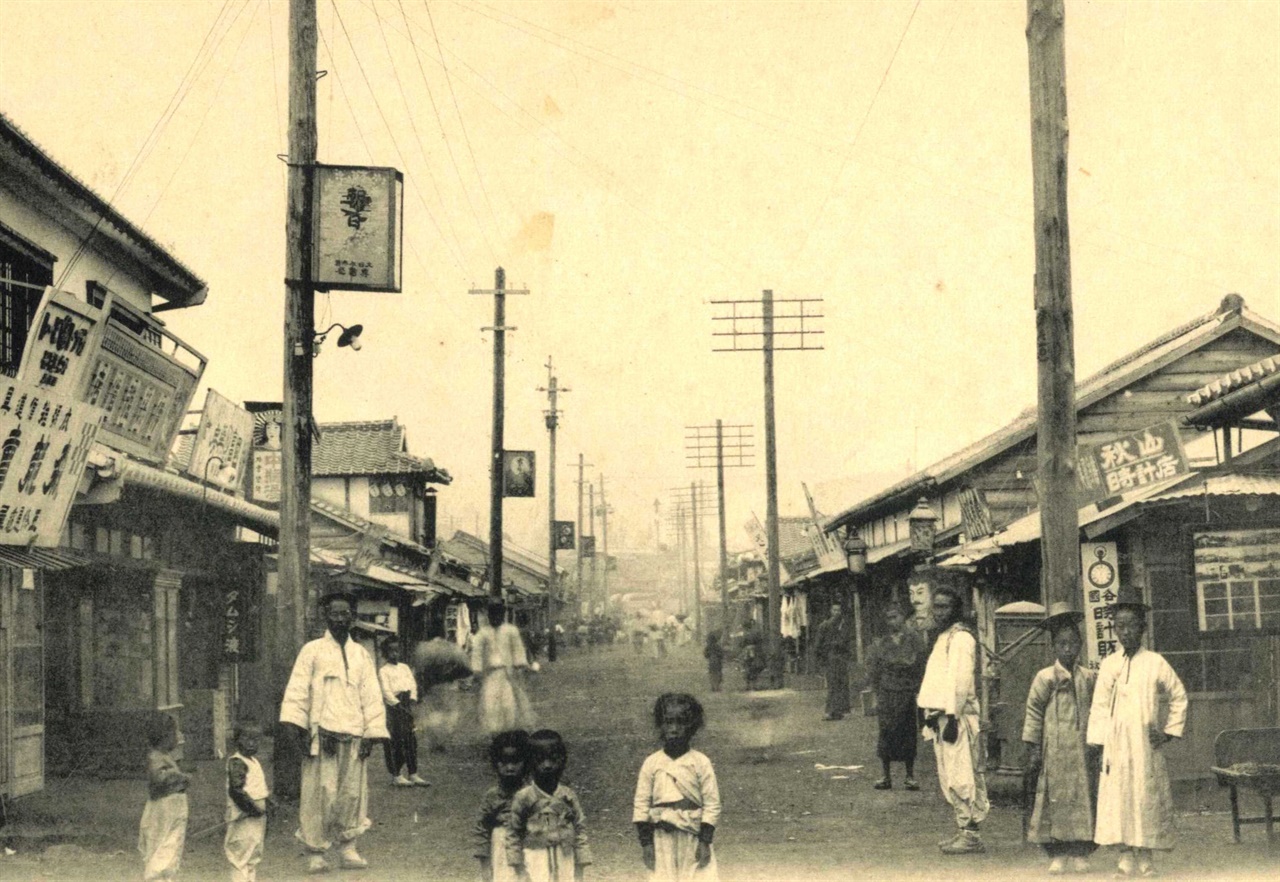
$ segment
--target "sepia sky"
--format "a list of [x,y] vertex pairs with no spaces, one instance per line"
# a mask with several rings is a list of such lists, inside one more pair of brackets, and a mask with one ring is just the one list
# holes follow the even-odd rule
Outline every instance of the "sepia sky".
[[[715,422],[755,424],[756,467],[728,473],[730,546],[745,547],[744,519],[764,512],[762,369],[759,353],[713,354],[713,299],[823,297],[823,351],[777,354],[779,478],[783,514],[804,513],[803,480],[828,514],[1001,426],[1035,400],[1032,207],[1025,2],[507,2],[503,0],[320,0],[319,161],[396,166],[406,173],[404,293],[319,295],[316,325],[363,323],[365,347],[357,354],[328,345],[315,363],[315,410],[320,421],[399,417],[413,450],[453,472],[439,527],[486,531],[491,378],[492,301],[466,292],[492,286],[495,265],[531,296],[508,298],[507,447],[538,450],[539,498],[506,502],[506,528],[519,543],[542,552],[546,542],[545,360],[553,355],[561,385],[559,517],[573,518],[577,453],[605,477],[612,506],[611,547],[652,543],[655,501],[698,476],[684,468],[684,426]],[[0,108],[61,163],[139,224],[210,283],[206,305],[166,315],[169,327],[211,358],[206,383],[234,400],[275,400],[281,393],[287,0],[104,2],[9,0],[0,34]],[[1272,2],[1066,2],[1066,35],[1070,129],[1070,220],[1078,377],[1240,293],[1254,310],[1280,320],[1280,5]]]

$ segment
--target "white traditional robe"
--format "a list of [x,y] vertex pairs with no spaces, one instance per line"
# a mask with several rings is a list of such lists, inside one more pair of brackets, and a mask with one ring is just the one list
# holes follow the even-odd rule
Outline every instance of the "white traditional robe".
[[532,729],[535,722],[533,711],[521,678],[529,666],[523,640],[516,626],[510,623],[504,623],[496,629],[487,624],[480,628],[473,639],[471,667],[481,678],[479,702],[482,725],[489,734],[518,728]]
[[[1148,731],[1154,725],[1170,736],[1181,737],[1184,730],[1188,703],[1184,686],[1172,668],[1160,654],[1140,648],[1131,656],[1121,653],[1108,656],[1100,665],[1087,732],[1087,742],[1103,746],[1102,769],[1099,786],[1095,843],[1165,850],[1173,848],[1174,822],[1172,795],[1163,748],[1152,747]],[[1162,699],[1168,703],[1167,717],[1161,726],[1159,712]]]
[[701,824],[718,825],[722,810],[721,799],[713,766],[708,758],[699,751],[690,750],[674,760],[660,749],[646,759],[640,770],[633,802],[633,822],[670,825],[671,829],[654,828],[655,869],[649,876],[651,882],[714,882],[719,878],[714,851],[706,867],[699,868],[695,860]]
[[953,808],[958,826],[962,828],[984,821],[989,809],[983,761],[981,754],[979,703],[975,686],[976,640],[970,631],[958,622],[938,635],[929,657],[917,700],[919,708],[939,710],[958,719],[958,737],[954,743],[946,743],[939,732],[926,728],[924,738],[933,741],[939,782],[944,796]]

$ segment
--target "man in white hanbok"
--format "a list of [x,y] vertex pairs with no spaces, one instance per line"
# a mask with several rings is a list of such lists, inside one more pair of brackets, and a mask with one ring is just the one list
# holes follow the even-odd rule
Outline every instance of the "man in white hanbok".
[[317,873],[330,869],[324,853],[337,844],[342,868],[361,869],[369,866],[356,850],[356,840],[372,826],[367,814],[367,762],[374,742],[388,740],[383,697],[372,656],[350,636],[355,603],[348,595],[334,594],[323,601],[327,629],[325,635],[304,645],[297,658],[283,696],[279,721],[294,727],[303,754],[297,837],[309,852],[308,872]]
[[979,827],[989,810],[980,736],[980,714],[975,682],[976,639],[961,619],[962,602],[958,593],[946,586],[934,591],[932,607],[934,620],[941,629],[930,654],[917,700],[925,719],[924,739],[933,742],[938,778],[944,796],[953,808],[959,831],[954,837],[940,844],[943,854],[981,854],[985,849],[979,834]]
[[516,625],[505,621],[506,608],[504,602],[495,599],[490,602],[487,612],[488,620],[475,635],[472,645],[472,670],[480,679],[479,712],[483,728],[490,735],[515,729],[533,729],[535,717],[524,683],[529,664],[523,640]]
[[[1113,629],[1124,652],[1107,656],[1100,665],[1087,732],[1087,743],[1103,747],[1102,768],[1099,783],[1095,843],[1120,846],[1119,875],[1155,876],[1152,851],[1172,849],[1174,817],[1171,789],[1163,746],[1184,733],[1188,703],[1184,686],[1164,657],[1141,646],[1148,607],[1123,593],[1114,607]],[[1160,720],[1160,704],[1167,703],[1167,716]]]

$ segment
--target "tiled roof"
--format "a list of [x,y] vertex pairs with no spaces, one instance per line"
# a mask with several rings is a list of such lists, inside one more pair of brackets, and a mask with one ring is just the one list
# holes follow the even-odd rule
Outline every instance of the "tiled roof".
[[[313,497],[311,504],[311,511],[321,514],[354,531],[363,533],[385,531],[385,527],[368,520],[344,508]],[[431,550],[405,537],[393,532],[384,532],[383,541],[394,545],[398,545],[425,556],[430,556]],[[313,537],[313,544],[322,544],[324,540],[320,537]]]
[[779,517],[778,521],[779,533],[779,557],[782,561],[801,557],[807,554],[813,555],[813,544],[807,532],[812,520],[807,517]]
[[[1114,387],[1135,381],[1149,371],[1157,369],[1162,359],[1189,345],[1198,345],[1211,340],[1227,321],[1280,340],[1280,327],[1247,309],[1242,298],[1233,294],[1224,298],[1218,308],[1170,331],[1102,369],[1075,386],[1077,411],[1092,404],[1096,398],[1105,397]],[[1037,409],[1029,406],[1012,422],[999,430],[967,446],[900,482],[852,506],[829,520],[823,527],[829,531],[850,522],[899,497],[909,497],[967,471],[1014,445],[1035,435],[1037,425]]]
[[135,249],[142,251],[158,267],[165,271],[173,287],[169,290],[155,292],[161,297],[187,305],[196,305],[203,302],[207,293],[207,285],[168,250],[122,215],[92,189],[54,159],[7,116],[0,112],[0,143],[6,145],[55,187],[85,205],[106,226],[98,232],[105,235],[108,228]]
[[1224,474],[1204,478],[1203,482],[1185,485],[1158,495],[1149,500],[1153,502],[1203,496],[1230,496],[1241,495],[1280,496],[1280,476],[1268,475]]
[[379,474],[422,474],[429,482],[447,484],[453,480],[446,470],[438,469],[431,460],[408,455],[404,428],[393,418],[389,420],[331,423],[319,425],[320,439],[313,445],[312,474],[320,477]]
[[1186,398],[1189,403],[1196,406],[1206,404],[1223,396],[1230,392],[1272,375],[1280,373],[1280,353],[1224,375],[1218,379],[1198,389]]

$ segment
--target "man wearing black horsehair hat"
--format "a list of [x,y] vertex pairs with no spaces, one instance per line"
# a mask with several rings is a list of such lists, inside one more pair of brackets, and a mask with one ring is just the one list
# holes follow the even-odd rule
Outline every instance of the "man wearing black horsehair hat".
[[1103,747],[1095,839],[1098,846],[1119,845],[1118,875],[1156,876],[1152,851],[1173,849],[1174,818],[1171,788],[1163,746],[1184,733],[1188,703],[1184,685],[1164,657],[1141,646],[1149,610],[1136,590],[1123,585],[1113,609],[1113,629],[1123,651],[1104,658],[1100,667],[1087,731],[1087,743]]

